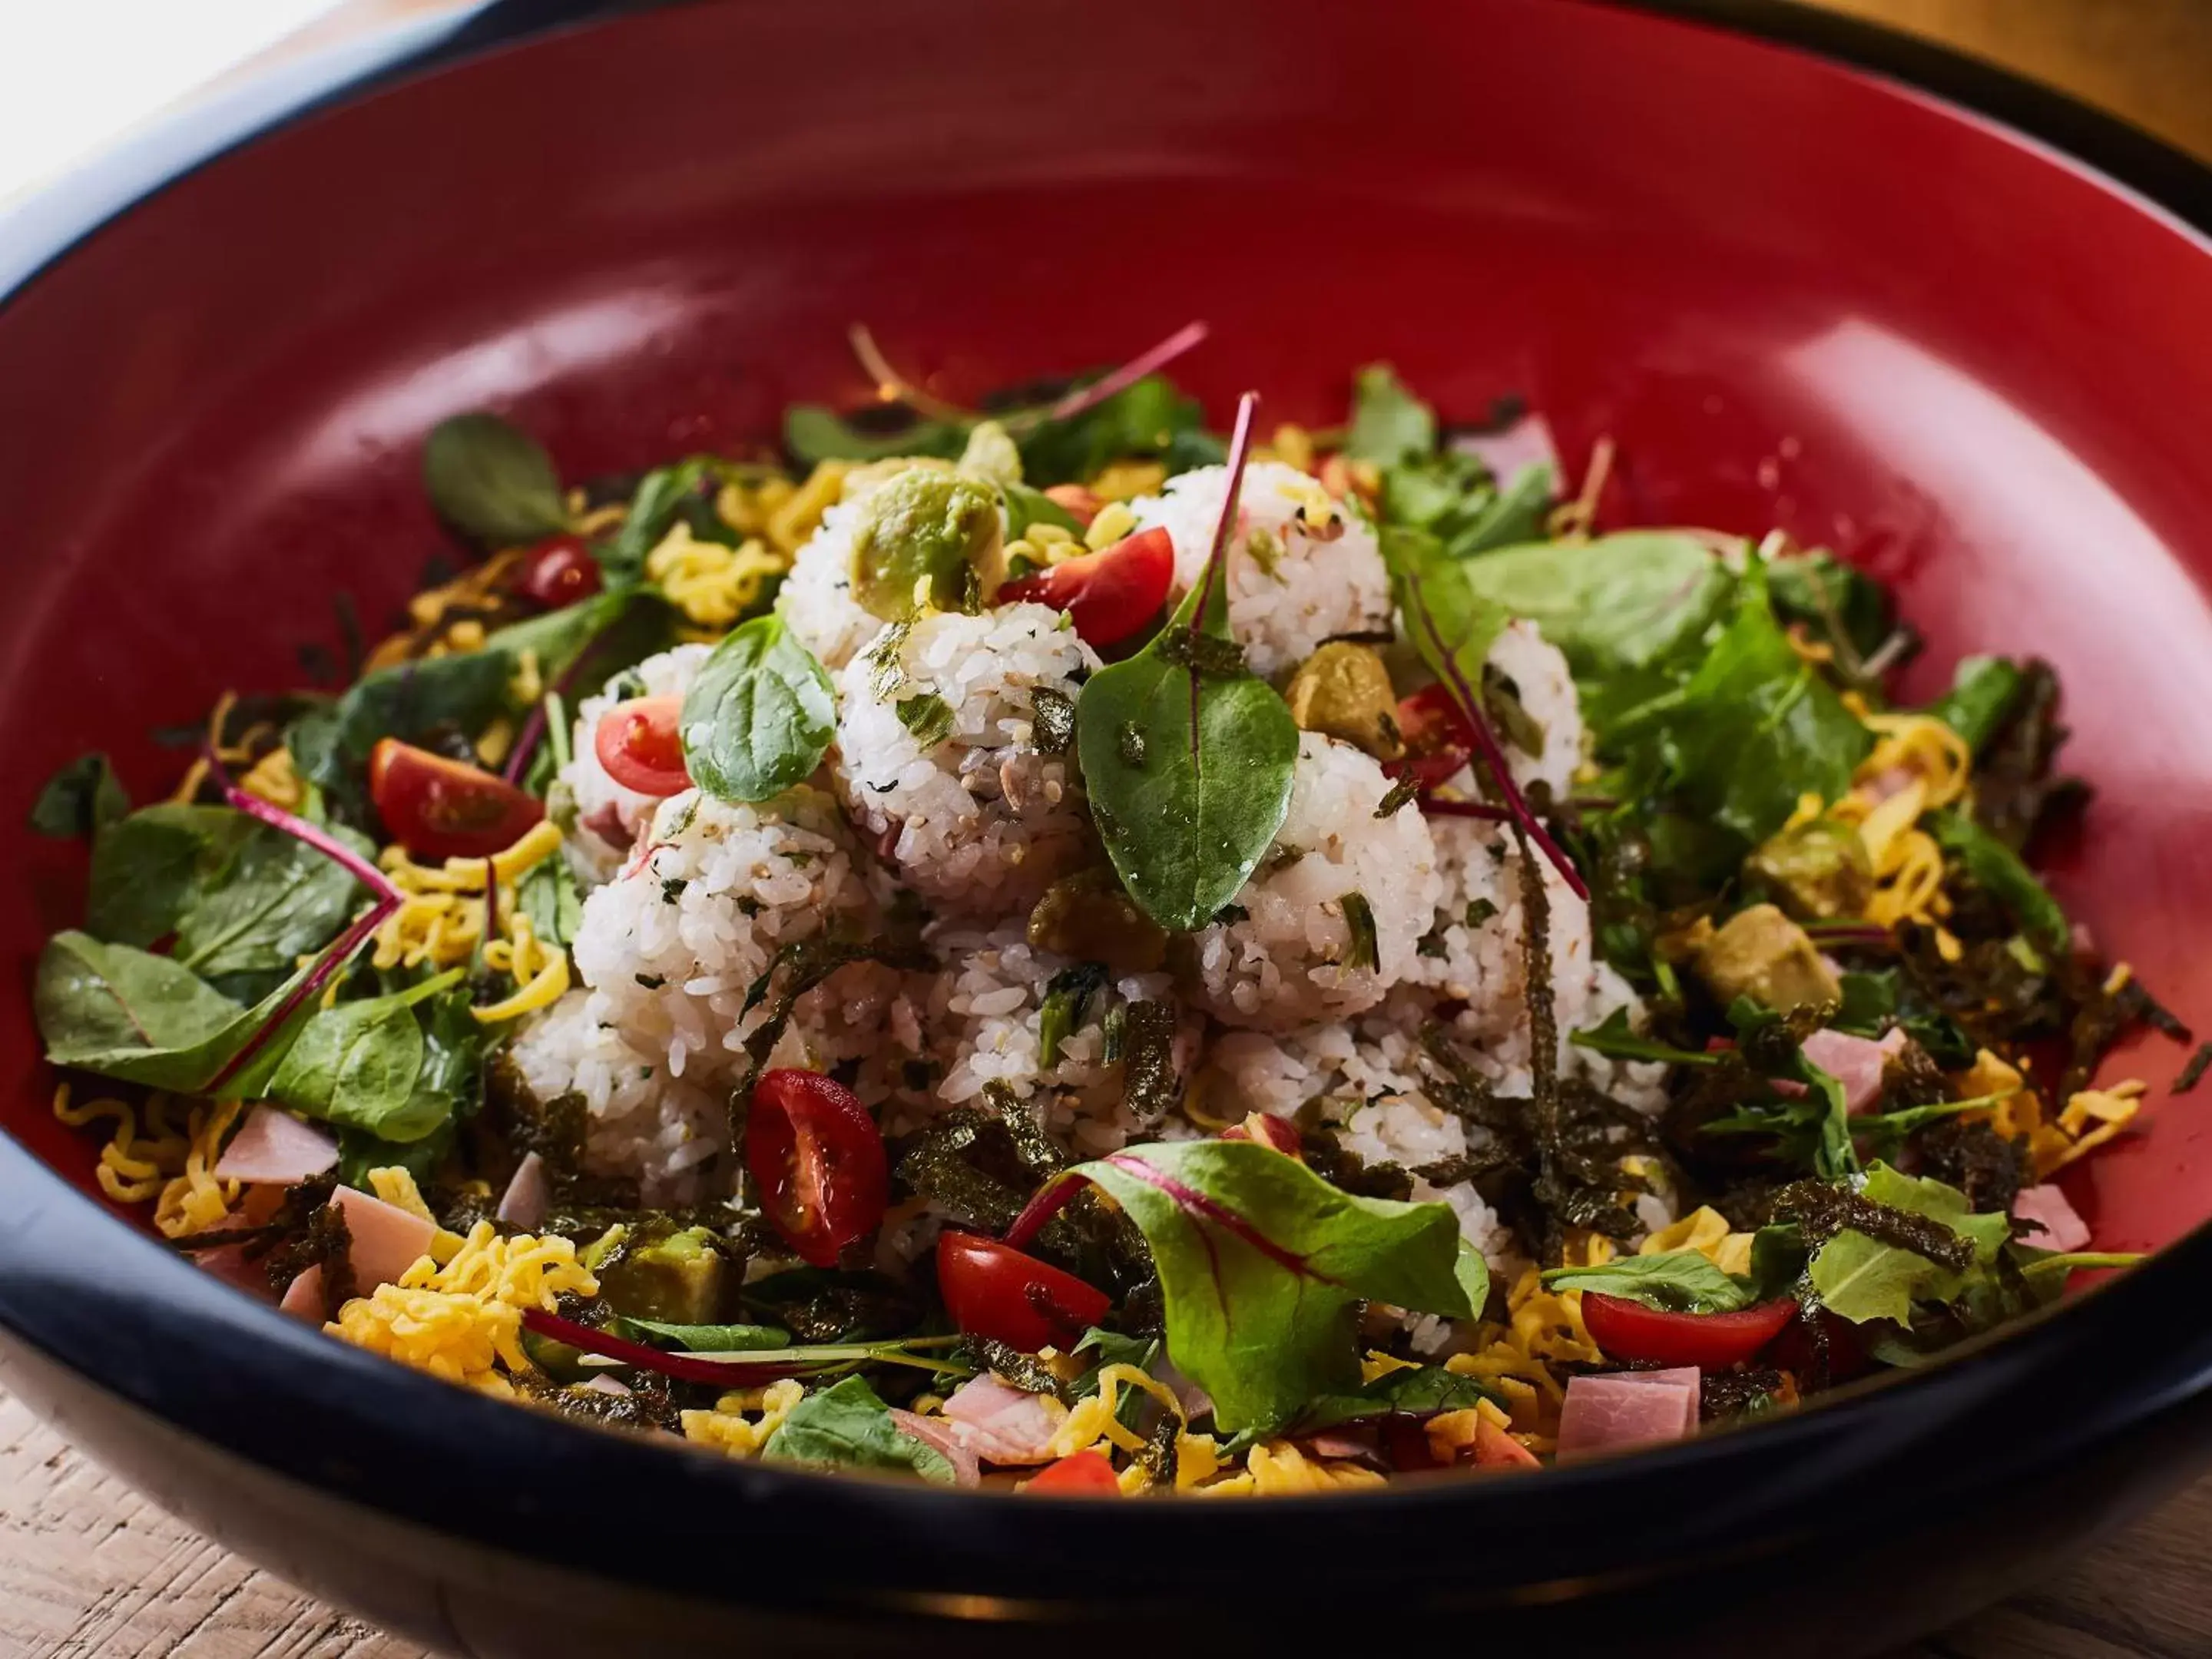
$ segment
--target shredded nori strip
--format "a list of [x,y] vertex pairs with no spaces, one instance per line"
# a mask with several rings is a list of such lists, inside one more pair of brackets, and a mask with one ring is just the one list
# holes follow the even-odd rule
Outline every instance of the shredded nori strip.
[[1751,1368],[1733,1371],[1707,1370],[1702,1376],[1699,1403],[1700,1420],[1709,1422],[1755,1416],[1774,1407],[1785,1380],[1782,1372],[1772,1369]]
[[2199,1046],[2173,1081],[2170,1092],[2174,1095],[2186,1094],[2196,1087],[2209,1068],[2212,1068],[2212,1042]]
[[1181,1085],[1173,1055],[1177,1017],[1169,1003],[1142,1000],[1123,1005],[1124,1021],[1121,1048],[1124,1067],[1125,1103],[1139,1124],[1148,1127],[1158,1122],[1181,1099]]
[[1060,1045],[1066,1036],[1081,1029],[1095,1000],[1109,983],[1109,971],[1102,963],[1085,962],[1059,971],[1048,983],[1039,1018],[1039,1062],[1046,1069],[1058,1063]]
[[325,1320],[335,1320],[343,1305],[356,1293],[356,1278],[350,1258],[351,1236],[342,1206],[326,1201],[309,1219],[302,1233],[270,1251],[265,1267],[270,1285],[280,1291],[310,1267],[320,1267]]
[[1033,1354],[1025,1353],[1002,1341],[985,1336],[970,1335],[966,1345],[981,1365],[1008,1385],[1026,1393],[1064,1400],[1066,1390],[1058,1377]]
[[1145,1472],[1146,1491],[1173,1489],[1176,1474],[1176,1451],[1183,1425],[1173,1413],[1163,1412],[1142,1449],[1134,1455],[1133,1464]]
[[1808,1249],[1819,1246],[1848,1228],[1878,1242],[1921,1255],[1939,1265],[1962,1273],[1977,1260],[1974,1243],[1939,1221],[1873,1201],[1841,1186],[1810,1180],[1794,1182],[1776,1194],[1771,1211],[1777,1218],[1798,1222]]
[[1972,1209],[1979,1212],[2008,1212],[2017,1193],[2028,1182],[2030,1166],[2024,1137],[2008,1140],[1987,1123],[1950,1119],[1936,1121],[1921,1132],[1916,1140],[1923,1172],[1964,1192]]
[[1411,1199],[1413,1182],[1412,1175],[1398,1164],[1389,1162],[1370,1164],[1343,1147],[1335,1133],[1324,1127],[1304,1132],[1304,1158],[1309,1168],[1339,1189],[1358,1196],[1406,1201]]
[[1421,792],[1419,777],[1410,775],[1401,779],[1388,790],[1374,811],[1373,817],[1379,820],[1390,818],[1417,798]]
[[1006,1085],[995,1081],[984,1086],[981,1096],[988,1108],[996,1115],[1024,1170],[1040,1183],[1067,1165],[1067,1153],[1048,1134],[1036,1112]]
[[1247,671],[1243,649],[1235,642],[1195,628],[1178,628],[1164,629],[1154,641],[1153,649],[1165,660],[1192,670],[1202,676],[1226,677],[1240,675]]
[[1031,690],[1033,735],[1037,747],[1043,753],[1056,755],[1066,752],[1074,740],[1076,724],[1076,705],[1074,700],[1051,688],[1037,687]]
[[1346,893],[1340,901],[1350,938],[1345,965],[1355,970],[1379,971],[1379,948],[1375,919],[1371,906],[1365,896],[1356,890]]

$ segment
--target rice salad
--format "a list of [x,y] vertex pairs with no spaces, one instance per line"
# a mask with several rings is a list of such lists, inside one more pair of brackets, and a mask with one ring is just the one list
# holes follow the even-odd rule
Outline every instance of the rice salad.
[[1494,434],[1451,428],[1383,366],[1359,370],[1344,426],[1259,428],[1250,393],[1224,434],[1159,371],[1206,334],[1195,325],[1126,367],[961,410],[903,383],[858,331],[888,411],[793,407],[779,447],[570,484],[531,436],[490,413],[452,416],[425,441],[425,489],[470,563],[424,589],[343,690],[223,697],[169,795],[136,809],[102,756],[73,763],[40,798],[39,827],[90,843],[86,922],[48,944],[35,989],[61,1119],[88,1132],[98,1185],[204,1267],[332,1335],[468,1388],[723,1455],[1070,1496],[1292,1494],[1600,1455],[1777,1412],[1871,1366],[1911,1367],[2107,1267],[2057,1177],[2136,1116],[2142,1085],[2097,1079],[2104,1053],[2136,1026],[2186,1031],[2058,908],[2029,860],[2085,791],[2055,773],[2057,682],[2034,659],[1974,658],[1934,704],[1901,707],[1887,689],[1914,641],[1878,583],[1826,551],[1710,531],[1610,529],[1606,443],[1569,495],[1556,456],[1493,474]]

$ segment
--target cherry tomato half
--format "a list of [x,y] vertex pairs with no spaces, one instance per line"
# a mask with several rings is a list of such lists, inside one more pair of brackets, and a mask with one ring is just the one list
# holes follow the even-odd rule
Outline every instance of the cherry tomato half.
[[546,611],[559,610],[599,592],[602,585],[601,569],[580,537],[565,534],[550,538],[534,547],[522,563],[514,582],[514,591]]
[[1023,1352],[1034,1352],[1049,1346],[1067,1348],[1110,1310],[1110,1297],[1088,1283],[1012,1247],[975,1234],[949,1231],[941,1235],[936,1249],[939,1286],[948,1311],[963,1332],[999,1340]]
[[594,733],[594,750],[602,766],[617,783],[641,794],[660,799],[674,795],[690,787],[680,734],[681,696],[669,695],[636,698],[619,704],[602,715]]
[[799,1256],[813,1267],[832,1267],[844,1249],[872,1231],[881,1223],[890,1196],[887,1158],[879,1131],[866,1109],[849,1090],[823,1074],[794,1069],[767,1071],[754,1086],[745,1137],[745,1157],[766,1218]]
[[1424,688],[1400,702],[1395,718],[1407,754],[1392,768],[1401,775],[1413,777],[1423,789],[1433,789],[1446,782],[1469,762],[1474,749],[1474,739],[1455,700],[1444,686],[1438,683]]
[[1582,1317],[1593,1341],[1611,1358],[1721,1370],[1753,1357],[1769,1344],[1796,1316],[1797,1304],[1788,1297],[1735,1312],[1702,1314],[1656,1310],[1631,1300],[1585,1291],[1581,1302]]
[[387,833],[411,854],[428,859],[486,857],[505,850],[544,817],[543,803],[497,775],[387,737],[379,741],[372,751],[369,769],[370,796]]
[[1023,1484],[1018,1490],[1059,1495],[1098,1494],[1120,1495],[1119,1480],[1109,1460],[1096,1449],[1087,1449],[1060,1459]]
[[1096,648],[1111,645],[1138,633],[1158,615],[1168,595],[1174,577],[1175,555],[1172,539],[1164,528],[1156,527],[1139,532],[1099,552],[1075,557],[1001,586],[997,602],[1036,601],[1067,611],[1079,636]]

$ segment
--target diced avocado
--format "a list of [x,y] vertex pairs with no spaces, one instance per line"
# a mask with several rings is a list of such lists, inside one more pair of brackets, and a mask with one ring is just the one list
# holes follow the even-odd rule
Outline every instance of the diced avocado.
[[1111,871],[1102,867],[1082,871],[1054,882],[1034,905],[1027,924],[1027,939],[1034,946],[1079,960],[1102,963],[1117,976],[1156,971],[1166,959],[1167,934],[1134,904]]
[[713,1323],[721,1316],[726,1261],[707,1229],[693,1226],[651,1243],[633,1243],[607,1253],[597,1272],[602,1297],[615,1311],[623,1316],[682,1324]]
[[959,471],[997,485],[1020,484],[1023,481],[1023,468],[1018,449],[1006,428],[995,420],[979,422],[970,432],[958,463]]
[[1347,641],[1325,642],[1296,671],[1284,695],[1298,727],[1347,741],[1379,758],[1394,759],[1403,750],[1395,721],[1397,701],[1383,658],[1371,647]]
[[1855,829],[1824,817],[1775,835],[1753,852],[1747,862],[1747,872],[1771,890],[1783,906],[1796,916],[1815,920],[1862,915],[1875,890],[1874,872],[1863,842]]
[[996,491],[983,481],[916,466],[897,474],[867,498],[865,516],[854,538],[851,573],[852,596],[867,612],[888,623],[908,620],[924,610],[975,611],[988,605],[1005,579],[1005,553]]
[[1803,930],[1773,904],[1759,904],[1740,913],[1718,927],[1695,960],[1695,971],[1724,1006],[1740,995],[1783,1012],[1839,1002],[1841,982]]

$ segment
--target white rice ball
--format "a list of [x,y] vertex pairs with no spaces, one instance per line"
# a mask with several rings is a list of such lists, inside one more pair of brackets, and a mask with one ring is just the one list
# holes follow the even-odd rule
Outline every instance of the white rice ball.
[[[617,877],[586,897],[573,952],[596,1019],[613,1026],[633,1048],[664,1061],[670,1076],[724,1087],[749,1068],[742,1040],[762,1014],[741,1012],[747,992],[786,944],[826,936],[866,939],[878,930],[877,907],[835,802],[804,785],[759,806],[729,804],[691,790],[660,804],[639,851]],[[823,1066],[864,1053],[875,1041],[892,986],[875,983],[882,970],[849,967],[805,1000],[776,1059]]]
[[[1338,505],[1329,540],[1310,534],[1300,507],[1326,498],[1317,480],[1281,462],[1256,462],[1247,466],[1224,573],[1229,624],[1255,673],[1272,679],[1290,672],[1331,636],[1389,629],[1392,611],[1389,582],[1372,526],[1355,508]],[[1163,494],[1131,502],[1140,527],[1164,526],[1175,544],[1176,571],[1170,604],[1176,603],[1194,585],[1208,558],[1227,487],[1226,466],[1208,466],[1170,479]]]
[[848,664],[839,679],[840,714],[832,764],[854,825],[915,892],[933,904],[970,915],[1002,915],[1029,908],[1048,884],[1084,856],[1088,834],[1073,748],[1051,754],[1038,747],[1036,693],[1048,691],[1073,702],[1098,659],[1057,611],[1023,603],[976,616],[943,612],[880,630],[874,644]]
[[592,994],[577,988],[530,1021],[507,1050],[524,1084],[543,1103],[571,1092],[581,1095],[587,1115],[584,1161],[595,1174],[636,1178],[647,1205],[681,1204],[697,1199],[705,1167],[727,1146],[727,1119],[723,1093],[668,1074],[665,1054],[641,1052],[592,1010]]
[[659,800],[623,787],[607,774],[598,757],[594,740],[600,717],[617,704],[637,696],[684,695],[713,647],[704,644],[688,644],[647,659],[579,705],[573,729],[571,760],[557,775],[574,805],[574,822],[566,839],[573,866],[587,884],[611,877],[633,846],[639,824],[653,813]]
[[[1515,744],[1503,729],[1496,732],[1515,782],[1525,790],[1540,780],[1560,799],[1569,794],[1583,755],[1585,732],[1577,690],[1565,656],[1543,638],[1534,623],[1516,619],[1503,630],[1486,658],[1486,665],[1509,679],[1523,709],[1544,735],[1540,754],[1528,754]],[[1444,786],[1446,792],[1470,799],[1479,798],[1478,763],[1461,769]]]
[[[1436,853],[1427,823],[1411,805],[1382,819],[1375,812],[1392,784],[1376,760],[1346,743],[1302,732],[1288,812],[1273,848],[1232,902],[1243,914],[1211,924],[1194,936],[1196,996],[1226,1024],[1276,1032],[1357,1014],[1381,1002],[1394,985],[1416,973],[1418,942],[1432,924],[1437,883]],[[1357,950],[1355,896],[1364,902],[1372,921],[1373,961],[1354,962]]]

